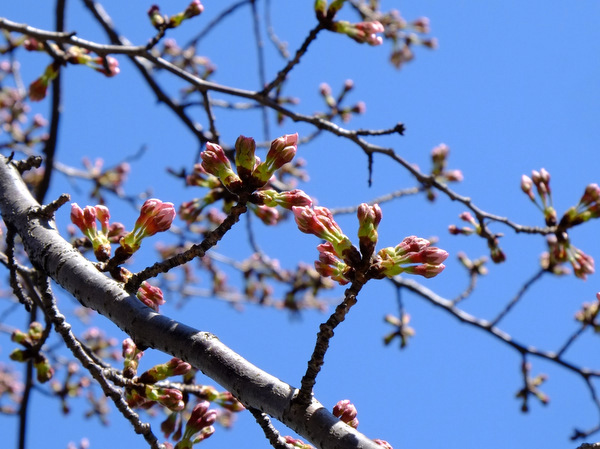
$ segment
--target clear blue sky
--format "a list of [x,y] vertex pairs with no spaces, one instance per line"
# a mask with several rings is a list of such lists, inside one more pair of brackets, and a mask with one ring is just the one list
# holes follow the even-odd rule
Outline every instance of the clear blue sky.
[[[325,110],[317,86],[326,81],[337,91],[346,79],[353,78],[356,87],[348,100],[366,102],[367,113],[345,125],[349,128],[386,128],[403,121],[407,129],[405,137],[373,139],[375,143],[392,146],[399,155],[427,170],[431,148],[443,142],[451,148],[450,168],[461,168],[466,179],[454,188],[485,210],[525,225],[543,225],[542,217],[519,188],[520,176],[544,167],[551,173],[554,203],[559,215],[577,202],[587,183],[599,182],[600,52],[600,4],[595,1],[491,1],[457,1],[383,2],[383,9],[398,8],[408,20],[428,15],[439,50],[417,49],[416,59],[398,72],[387,62],[390,46],[366,47],[341,36],[323,32],[292,76],[285,93],[302,99],[296,110],[305,113]],[[580,377],[534,357],[532,374],[546,373],[550,376],[542,389],[552,399],[547,408],[532,400],[530,414],[522,414],[515,393],[522,387],[519,354],[480,331],[459,323],[452,316],[405,292],[403,299],[417,334],[405,350],[383,346],[382,337],[391,329],[382,322],[385,313],[397,313],[395,291],[383,281],[369,284],[334,339],[316,386],[316,395],[327,407],[346,397],[357,405],[362,433],[389,441],[396,448],[568,448],[580,445],[568,439],[575,427],[587,429],[597,424],[599,416]],[[198,147],[193,137],[151,94],[132,64],[120,56],[121,74],[111,80],[81,67],[69,67],[64,80],[65,94],[58,160],[78,167],[83,156],[104,158],[109,166],[147,145],[145,156],[134,163],[126,188],[129,194],[148,188],[155,197],[178,204],[199,195],[199,191],[183,190],[164,168],[191,168]],[[298,385],[313,346],[318,326],[328,315],[311,311],[294,320],[285,312],[249,306],[242,313],[213,299],[199,298],[177,310],[177,298],[168,298],[162,312],[214,334],[250,361],[293,385]],[[350,206],[415,183],[403,169],[382,157],[375,157],[372,188],[367,187],[366,159],[359,148],[341,138],[322,136],[297,151],[307,161],[311,182],[302,187],[326,207]],[[445,272],[436,279],[422,282],[446,298],[456,297],[469,283],[464,270],[455,260],[459,250],[476,259],[487,252],[484,240],[448,235],[447,228],[465,208],[440,196],[433,205],[417,197],[384,204],[379,246],[394,246],[407,235],[436,236],[450,255]],[[591,302],[600,285],[595,275],[584,282],[571,276],[560,279],[548,277],[534,286],[500,327],[519,341],[555,351],[578,326],[572,317],[584,302]],[[75,402],[70,417],[61,416],[59,404],[36,392],[32,401],[29,447],[65,448],[68,442],[88,436],[92,449],[146,447],[114,409],[107,429],[81,417],[87,405]],[[538,268],[539,256],[545,247],[543,238],[518,235],[496,223],[491,229],[506,235],[500,240],[509,262],[491,268],[473,296],[462,304],[466,311],[482,318],[494,317]],[[253,89],[258,86],[250,13],[246,7],[212,32],[200,48],[218,67],[213,81]],[[316,257],[317,238],[294,232],[292,225],[271,231],[255,221],[260,247],[290,269],[299,260],[311,263]],[[314,23],[311,2],[271,2],[274,31],[294,52]],[[144,43],[153,32],[144,13],[152,3],[109,1],[103,3],[120,31],[136,44]],[[247,413],[242,415],[231,432],[220,429],[202,447],[267,447],[262,432]],[[52,2],[23,1],[0,4],[0,16],[42,28],[52,28]],[[263,140],[259,113],[217,112],[222,141],[231,144],[240,133]],[[90,40],[106,41],[104,36],[78,1],[68,2],[67,28]],[[573,243],[598,260],[600,253],[597,221],[572,232]],[[568,360],[597,369],[595,357],[598,339],[590,333],[570,350]],[[51,196],[68,191],[80,205],[88,204],[88,185],[56,175]],[[245,257],[249,254],[242,222],[218,249],[223,255]],[[182,40],[199,29],[222,7],[220,2],[207,0],[205,14],[169,35]],[[22,74],[26,84],[39,76],[49,59],[40,53],[23,58]],[[109,204],[115,220],[131,224],[136,216],[130,207],[111,197]],[[17,419],[1,417],[4,446],[14,447]],[[271,126],[272,138],[285,133],[308,134],[312,128],[287,121],[281,127]],[[267,76],[270,80],[284,64],[267,44]],[[95,317],[93,323],[120,339],[124,336],[103,317]],[[0,362],[6,360],[13,346],[4,335],[0,341]],[[355,218],[339,219],[347,234],[355,236]],[[164,11],[172,14],[186,7],[184,1],[161,5]],[[160,79],[175,92],[183,86],[161,73]],[[62,296],[60,304],[67,312],[75,309],[75,303]],[[12,313],[6,324],[22,325],[24,318]],[[66,229],[68,210],[58,214],[60,229]],[[49,107],[47,100],[34,107],[45,115]],[[168,357],[149,353],[145,358],[161,362]],[[206,125],[200,109],[195,117]],[[142,268],[144,260],[137,260],[134,269]]]

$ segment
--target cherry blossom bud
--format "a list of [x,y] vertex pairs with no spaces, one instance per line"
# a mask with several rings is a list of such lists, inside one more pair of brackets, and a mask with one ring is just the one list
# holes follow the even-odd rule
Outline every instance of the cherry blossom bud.
[[255,154],[256,145],[254,139],[240,135],[236,141],[235,146],[235,161],[237,172],[241,179],[245,182],[250,176],[255,167],[260,163],[260,159]]
[[429,18],[425,17],[421,17],[411,22],[411,27],[416,31],[420,33],[426,34],[430,32],[430,22]]
[[296,189],[290,191],[278,192],[270,189],[266,189],[255,192],[256,196],[267,206],[271,207],[280,206],[291,211],[294,206],[300,207],[312,205],[312,199],[304,192],[302,190]]
[[137,298],[146,305],[151,308],[156,312],[160,311],[159,310],[159,306],[164,304],[165,302],[162,291],[159,287],[153,286],[146,281],[144,281],[139,288],[136,294]]
[[356,408],[348,399],[338,401],[333,409],[333,415],[337,417],[342,421],[352,427],[356,429],[358,426],[359,422],[357,418],[357,412]]
[[110,56],[106,56],[106,61],[101,57],[96,58],[92,61],[98,65],[93,68],[98,72],[103,74],[107,77],[112,77],[118,75],[120,72],[119,64],[117,59]]
[[36,371],[36,377],[39,383],[44,383],[50,380],[54,374],[54,370],[50,364],[49,360],[43,355],[38,353],[36,357],[34,357],[33,365]]
[[344,285],[350,282],[350,280],[347,276],[351,268],[346,264],[338,259],[331,243],[327,242],[317,246],[319,253],[319,260],[315,261],[314,264],[316,270],[322,277],[328,277],[342,285]]
[[315,0],[314,8],[317,18],[320,20],[324,19],[326,15],[327,11],[327,1],[325,0]]
[[266,184],[272,176],[274,172],[285,164],[289,162],[294,158],[297,149],[298,133],[293,134],[287,134],[272,141],[269,152],[267,154],[265,161],[256,166],[252,173],[252,178],[255,178],[257,186],[262,186]]
[[256,216],[265,224],[271,226],[276,225],[280,218],[280,215],[276,208],[263,205],[259,205],[261,206],[256,206],[253,210]]
[[405,238],[401,243],[394,248],[384,248],[378,252],[375,265],[384,276],[391,277],[404,272],[423,276],[428,278],[433,277],[440,273],[445,267],[442,262],[448,257],[448,253],[441,249],[434,247],[430,247],[430,241],[414,236],[410,236]]
[[[94,206],[96,207],[86,206],[83,210],[74,202],[71,207],[71,220],[82,232],[90,241],[92,244],[95,256],[100,261],[105,261],[110,258],[111,250],[110,242],[108,238],[108,221],[111,215],[105,206]],[[98,231],[96,223],[97,217],[101,222],[102,230]]]
[[139,382],[147,384],[153,384],[169,377],[176,376],[187,373],[192,369],[191,365],[178,358],[174,357],[166,363],[154,366],[142,374],[139,378]]
[[208,142],[206,145],[206,149],[201,153],[202,165],[205,171],[217,177],[230,192],[235,193],[239,192],[242,186],[242,182],[238,175],[232,170],[231,164],[224,151],[220,145],[215,144]]
[[201,14],[204,10],[204,6],[201,4],[200,0],[193,0],[188,6],[184,12],[185,16],[186,19],[194,17]]
[[124,358],[124,363],[123,376],[127,378],[133,378],[136,374],[139,363],[139,361],[143,355],[143,351],[138,350],[137,346],[135,344],[132,339],[128,338],[123,341],[122,347],[123,349],[122,354]]
[[165,23],[165,18],[164,16],[160,14],[160,10],[158,6],[156,5],[152,5],[148,11],[147,13],[150,19],[152,24],[156,29],[160,29]]
[[331,243],[336,254],[343,258],[345,251],[353,247],[349,238],[343,234],[341,229],[334,219],[329,209],[322,207],[315,207],[313,210],[308,207],[292,207],[296,222],[300,231],[305,233],[312,234]]
[[154,235],[159,232],[163,232],[169,229],[173,221],[176,214],[173,203],[167,202],[163,202],[157,199],[148,199],[142,206],[139,216],[132,231],[123,237],[120,241],[120,245],[127,254],[132,254],[139,249],[142,240],[146,237]]
[[46,97],[47,88],[51,81],[55,79],[58,76],[59,70],[58,66],[54,63],[47,66],[45,70],[43,75],[30,84],[29,89],[29,96],[30,100],[35,102],[40,101]]
[[374,439],[373,441],[377,444],[381,446],[383,446],[384,449],[393,449],[393,447],[391,445],[391,444],[384,440],[380,439]]

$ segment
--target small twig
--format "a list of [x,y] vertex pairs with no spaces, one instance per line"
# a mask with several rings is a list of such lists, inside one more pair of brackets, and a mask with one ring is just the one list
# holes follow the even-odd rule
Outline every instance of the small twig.
[[95,363],[79,343],[71,331],[71,326],[66,322],[65,318],[58,309],[50,286],[49,280],[47,277],[40,286],[43,301],[44,301],[46,312],[54,325],[56,331],[63,339],[66,345],[80,362],[84,368],[88,370],[92,376],[99,384],[105,396],[110,398],[121,413],[133,426],[136,433],[141,434],[149,444],[152,449],[163,449],[155,435],[152,432],[150,425],[141,421],[138,414],[133,411],[127,404],[123,398],[122,391],[110,384],[103,372],[103,368]]
[[[366,203],[370,205],[381,204],[390,201],[394,199],[399,198],[410,195],[414,195],[424,190],[422,187],[413,187],[411,188],[403,189],[399,190],[383,195],[372,200]],[[358,209],[358,206],[350,206],[348,207],[344,207],[334,208],[330,210],[333,215],[342,214],[349,214],[356,213]]]
[[335,329],[345,318],[349,311],[357,302],[357,296],[364,284],[360,282],[356,281],[345,291],[345,297],[341,304],[338,305],[333,313],[326,322],[320,325],[320,329],[317,335],[317,339],[313,353],[308,363],[307,370],[301,381],[301,387],[298,394],[294,400],[300,404],[305,405],[310,402],[317,376],[320,371],[323,364],[325,355],[329,347],[329,343],[334,334]]
[[159,274],[167,272],[176,267],[184,264],[198,257],[203,257],[209,249],[215,246],[234,224],[238,222],[241,215],[246,212],[247,206],[243,203],[239,203],[232,208],[230,213],[220,225],[214,230],[206,235],[203,241],[199,244],[194,245],[190,248],[170,258],[157,263],[133,275],[125,285],[125,289],[130,292],[134,292],[138,289],[142,282]]
[[267,439],[272,446],[276,449],[292,449],[295,447],[290,444],[287,444],[285,440],[273,425],[270,418],[267,414],[263,413],[258,410],[254,408],[249,408],[250,413],[253,415],[257,422],[263,430]]
[[526,282],[523,285],[519,291],[515,296],[497,316],[495,319],[491,320],[490,325],[492,327],[496,326],[501,319],[509,313],[512,308],[516,305],[526,292],[535,282],[539,280],[546,271],[544,269],[540,269],[539,271]]
[[299,63],[301,58],[306,52],[309,46],[316,38],[319,32],[326,28],[325,22],[319,22],[315,28],[311,29],[307,37],[295,54],[294,58],[288,62],[288,64],[277,74],[276,78],[267,85],[265,87],[260,93],[261,96],[267,97],[270,92],[276,87],[283,82],[291,70]]

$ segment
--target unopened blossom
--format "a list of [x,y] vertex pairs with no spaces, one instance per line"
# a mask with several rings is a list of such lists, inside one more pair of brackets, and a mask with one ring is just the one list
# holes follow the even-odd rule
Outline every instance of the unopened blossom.
[[345,399],[337,402],[333,409],[333,415],[337,417],[342,421],[349,425],[350,427],[357,428],[359,423],[357,416],[357,411],[355,406],[349,400]]
[[577,206],[571,207],[565,214],[560,221],[560,225],[566,228],[567,227],[578,225],[591,219],[600,217],[600,186],[594,183],[587,186]]
[[149,9],[147,13],[153,26],[157,29],[160,29],[165,23],[165,16],[162,15],[158,6],[156,5],[152,5]]
[[282,136],[272,141],[264,162],[261,163],[256,166],[252,173],[252,177],[256,182],[259,187],[265,185],[273,175],[274,172],[293,159],[296,153],[298,138],[298,133]]
[[280,214],[276,208],[264,205],[260,205],[253,208],[252,209],[255,214],[263,223],[267,225],[272,226],[277,224],[280,218]]
[[175,449],[191,449],[193,445],[211,436],[214,432],[214,427],[211,425],[216,422],[217,416],[217,412],[213,409],[209,409],[210,403],[207,401],[200,401],[194,408],[186,425],[184,433],[181,440],[175,447]]
[[446,266],[442,263],[448,256],[448,252],[436,247],[431,247],[429,241],[415,236],[408,236],[400,244],[393,248],[392,247],[384,248],[377,253],[377,259],[375,265],[379,270],[381,274],[387,277],[392,277],[401,273],[420,275],[428,278],[433,277],[440,273]]
[[190,364],[174,356],[172,359],[165,363],[158,365],[156,365],[140,375],[139,380],[141,383],[152,384],[173,376],[177,376],[188,373],[193,368]]
[[208,142],[206,144],[206,149],[201,153],[202,165],[205,171],[217,177],[227,189],[233,193],[237,193],[242,188],[242,182],[238,175],[233,171],[230,162],[221,146]]
[[143,355],[143,351],[139,350],[131,338],[128,338],[123,341],[122,346],[122,355],[124,359],[124,363],[123,376],[127,378],[133,378],[136,374],[139,363],[139,361]]
[[521,188],[523,192],[527,194],[530,199],[534,202],[535,202],[535,196],[533,192],[533,182],[530,177],[526,175],[522,175],[521,182]]
[[339,226],[335,221],[329,209],[322,207],[315,207],[312,209],[308,207],[292,207],[296,222],[300,231],[305,233],[312,234],[331,243],[336,254],[343,258],[345,251],[353,247],[349,238],[344,234]]
[[29,97],[31,101],[40,101],[46,97],[47,89],[51,81],[55,79],[58,75],[59,71],[58,67],[54,63],[47,66],[45,70],[43,75],[30,84],[29,89]]
[[384,440],[380,439],[374,439],[373,441],[377,444],[381,446],[385,449],[393,449],[392,445],[388,442]]
[[146,237],[154,235],[159,232],[164,232],[170,228],[176,214],[175,209],[173,204],[169,202],[163,202],[157,199],[148,199],[142,206],[140,213],[133,230],[121,239],[120,244],[124,251],[128,254],[132,254],[139,249],[142,240]]
[[333,31],[347,35],[359,43],[367,43],[374,46],[381,45],[383,41],[381,37],[376,35],[379,33],[383,33],[385,29],[381,23],[377,21],[360,22],[355,24],[345,21],[336,21],[332,26]]
[[162,291],[159,287],[153,286],[146,281],[144,281],[139,288],[136,294],[137,298],[146,305],[151,308],[157,313],[159,309],[159,306],[164,304],[165,302]]
[[428,17],[419,17],[419,18],[413,21],[410,25],[414,30],[420,33],[426,34],[430,32],[430,21]]
[[319,259],[314,262],[315,269],[321,276],[329,278],[337,282],[341,285],[345,285],[351,281],[347,276],[350,270],[350,267],[339,259],[336,255],[332,245],[330,242],[326,242],[317,246],[319,253]]
[[280,192],[270,189],[266,189],[255,192],[256,197],[266,206],[273,207],[280,206],[291,211],[294,206],[299,207],[308,206],[312,206],[312,199],[304,192],[302,190],[296,189],[289,191]]
[[[72,203],[70,216],[72,223],[76,225],[89,240],[92,244],[95,256],[100,261],[105,261],[110,258],[111,248],[109,237],[109,222],[110,214],[108,208],[101,205],[93,206],[87,206],[82,210],[77,203]],[[96,220],[98,219],[101,224],[101,230],[97,230]]]
[[95,65],[89,65],[94,68],[94,70],[103,74],[108,77],[113,77],[120,73],[119,63],[117,59],[108,55],[105,59],[102,57],[98,57],[91,60]]
[[377,204],[370,206],[363,202],[358,208],[357,213],[359,224],[358,236],[361,241],[365,240],[373,244],[377,244],[378,236],[377,228],[382,218],[382,212],[380,206]]
[[237,172],[241,179],[245,182],[248,180],[256,166],[260,163],[260,159],[255,155],[256,144],[253,138],[240,135],[236,141],[235,146],[235,161]]
[[170,17],[168,24],[168,28],[174,28],[179,26],[183,21],[199,15],[203,12],[204,8],[200,1],[201,0],[193,0],[184,11]]

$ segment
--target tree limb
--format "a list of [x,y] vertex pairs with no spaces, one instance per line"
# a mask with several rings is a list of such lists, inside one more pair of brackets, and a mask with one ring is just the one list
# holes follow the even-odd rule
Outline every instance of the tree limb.
[[305,408],[292,401],[297,389],[253,365],[224,344],[212,333],[200,331],[153,311],[138,300],[134,295],[130,295],[117,283],[100,272],[71,245],[60,236],[52,220],[39,213],[40,206],[31,195],[14,166],[4,157],[0,155],[0,211],[6,223],[14,227],[20,236],[32,264],[49,276],[71,294],[83,305],[95,310],[109,319],[133,338],[137,345],[157,349],[188,362],[228,390],[245,405],[259,410],[280,421],[318,447],[324,449],[347,449],[351,448],[380,449],[379,445],[336,418],[314,397]]

